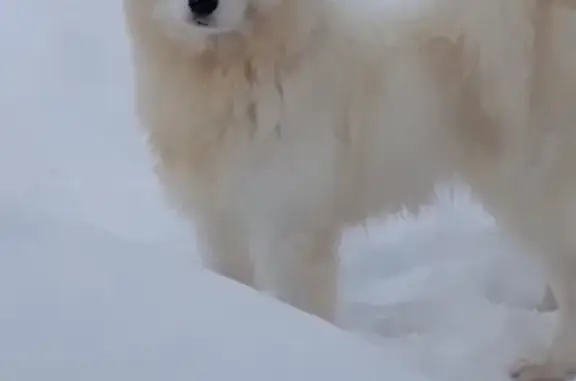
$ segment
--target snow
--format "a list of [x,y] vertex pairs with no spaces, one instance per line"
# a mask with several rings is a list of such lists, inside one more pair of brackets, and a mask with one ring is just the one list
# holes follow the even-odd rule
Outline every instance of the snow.
[[79,2],[74,0],[30,1],[8,0],[0,3],[0,44],[2,52],[0,91],[0,379],[9,381],[126,380],[354,380],[506,380],[506,366],[518,356],[538,353],[548,342],[555,314],[535,312],[545,289],[536,264],[531,262],[518,245],[505,239],[461,187],[454,198],[441,188],[438,201],[416,217],[402,215],[372,222],[347,233],[341,248],[344,264],[342,321],[348,333],[200,268],[189,226],[176,218],[163,204],[162,195],[150,171],[152,163],[132,113],[129,64],[118,0]]

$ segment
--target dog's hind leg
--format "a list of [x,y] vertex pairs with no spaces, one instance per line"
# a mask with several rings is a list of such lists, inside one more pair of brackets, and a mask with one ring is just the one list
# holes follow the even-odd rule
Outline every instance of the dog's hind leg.
[[576,189],[568,184],[561,186],[551,181],[540,183],[545,187],[552,185],[548,192],[541,193],[539,197],[529,197],[529,191],[519,192],[518,196],[526,201],[514,204],[512,199],[507,206],[517,212],[514,224],[516,231],[524,241],[531,245],[541,253],[540,261],[558,307],[555,331],[550,345],[541,357],[528,360],[522,359],[513,365],[511,372],[512,378],[522,381],[553,381],[568,380],[576,376],[576,241],[573,236],[573,230],[576,225],[576,213],[573,196]]
[[523,381],[538,381],[567,380],[573,378],[576,374],[576,250],[559,253],[549,254],[542,259],[547,266],[549,282],[558,304],[558,318],[554,337],[548,352],[544,358],[534,361],[520,360],[513,368],[511,374],[513,378]]
[[280,300],[306,312],[313,314],[331,322],[335,321],[337,306],[339,262],[337,252],[337,244],[339,233],[338,229],[277,229],[270,226],[257,230],[253,237],[254,255],[257,260],[257,281],[267,290]]

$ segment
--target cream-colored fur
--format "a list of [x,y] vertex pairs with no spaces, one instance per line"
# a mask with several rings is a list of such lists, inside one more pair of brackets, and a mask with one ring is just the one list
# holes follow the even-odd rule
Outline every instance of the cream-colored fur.
[[571,233],[576,223],[576,131],[573,127],[576,116],[576,18],[566,6],[571,0],[432,0],[425,3],[415,0],[395,9],[384,1],[320,0],[242,0],[221,2],[222,28],[203,29],[187,22],[185,0],[125,0],[127,22],[133,43],[139,112],[158,160],[157,172],[177,208],[197,220],[206,263],[211,269],[246,284],[270,292],[289,304],[334,322],[336,310],[338,261],[336,250],[342,228],[403,206],[416,207],[427,199],[435,183],[458,173],[468,182],[503,226],[540,253],[561,310],[557,335],[546,358],[523,365],[513,373],[524,381],[564,376],[576,367],[576,240]]

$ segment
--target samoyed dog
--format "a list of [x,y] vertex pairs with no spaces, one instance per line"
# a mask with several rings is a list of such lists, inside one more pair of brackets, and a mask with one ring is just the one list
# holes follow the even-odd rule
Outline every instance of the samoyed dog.
[[522,380],[564,379],[576,369],[576,116],[576,23],[568,0],[406,0],[394,6],[383,0],[124,0],[128,30],[132,41],[138,112],[158,160],[157,173],[177,209],[196,220],[206,265],[218,273],[267,292],[300,309],[334,322],[337,304],[338,242],[343,228],[404,206],[416,207],[428,199],[436,182],[459,176],[467,182],[502,226],[539,253],[560,309],[556,335],[548,352],[541,358],[521,362],[511,375]]

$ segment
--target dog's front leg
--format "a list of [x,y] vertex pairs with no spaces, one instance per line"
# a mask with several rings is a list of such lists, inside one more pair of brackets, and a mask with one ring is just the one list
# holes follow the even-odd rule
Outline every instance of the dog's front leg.
[[331,322],[335,322],[338,294],[338,280],[339,262],[337,252],[338,230],[330,228],[290,228],[270,226],[265,226],[255,230],[252,237],[254,258],[256,259],[256,277],[260,287],[270,292],[278,299],[306,312],[313,314]]
[[242,224],[236,219],[234,215],[226,213],[205,213],[200,215],[197,221],[198,239],[203,263],[207,268],[227,277],[247,285],[251,287],[255,287],[254,278],[254,270],[249,248],[248,238]]

